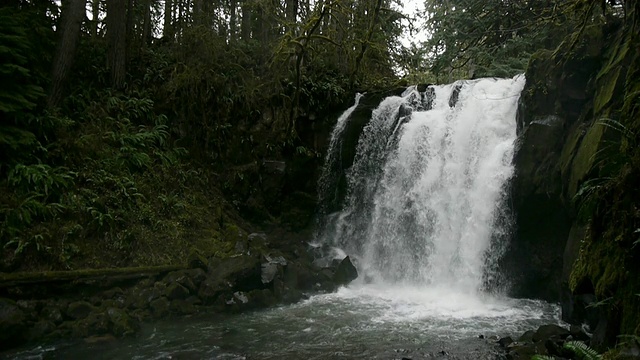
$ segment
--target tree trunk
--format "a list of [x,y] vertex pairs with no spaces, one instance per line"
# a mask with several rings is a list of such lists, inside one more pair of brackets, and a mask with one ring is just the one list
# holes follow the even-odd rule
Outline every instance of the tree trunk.
[[108,51],[108,66],[110,70],[112,86],[117,89],[121,89],[124,85],[126,73],[126,38],[127,0],[107,0],[107,29]]
[[63,6],[59,31],[60,35],[56,53],[53,60],[52,69],[52,85],[48,100],[48,107],[52,108],[56,106],[62,98],[64,86],[66,82],[74,60],[78,41],[80,34],[81,23],[85,16],[85,0],[67,0]]
[[145,0],[144,9],[144,16],[142,34],[142,44],[144,48],[151,43],[152,37],[151,31],[152,29],[151,16],[151,12],[152,0]]
[[165,0],[164,14],[163,33],[163,37],[165,41],[173,42],[172,18],[173,5],[172,0]]
[[237,36],[236,25],[236,15],[237,1],[235,0],[230,0],[230,14],[229,33],[229,37],[230,43],[236,42],[235,41]]
[[[126,13],[126,33],[125,37],[127,42],[126,45],[126,53],[132,53],[132,49],[136,49],[136,53],[140,49],[135,32],[136,13],[134,10],[137,6],[137,0],[127,0],[128,3],[127,6],[128,11]],[[124,56],[126,60],[129,56]]]
[[296,34],[297,17],[298,11],[298,0],[286,0],[286,9],[285,11],[286,27],[285,31],[290,31],[294,34]]
[[252,13],[249,2],[248,0],[244,0],[242,4],[242,10],[241,37],[243,41],[247,41],[251,38],[252,20]]
[[99,21],[100,5],[100,0],[92,0],[92,14],[91,31],[93,36],[97,38],[98,32]]

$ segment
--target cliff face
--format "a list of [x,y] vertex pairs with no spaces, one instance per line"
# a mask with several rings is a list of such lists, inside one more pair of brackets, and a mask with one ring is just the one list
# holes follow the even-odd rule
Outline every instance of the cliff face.
[[640,38],[638,34],[638,17],[640,4],[636,4],[624,19],[609,19],[607,23],[588,26],[571,36],[555,51],[540,51],[532,57],[526,74],[527,85],[523,91],[519,116],[519,145],[515,159],[516,175],[512,189],[517,228],[512,245],[505,257],[504,270],[515,275],[513,291],[515,296],[538,297],[553,301],[561,300],[564,320],[575,323],[589,322],[594,330],[594,346],[615,344],[617,334],[638,334],[640,321],[640,229],[640,116]]

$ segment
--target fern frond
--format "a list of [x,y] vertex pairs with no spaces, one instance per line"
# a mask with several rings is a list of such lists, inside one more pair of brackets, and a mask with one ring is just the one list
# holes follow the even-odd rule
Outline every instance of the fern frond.
[[555,360],[555,358],[553,356],[541,355],[536,354],[531,357],[531,360]]
[[563,346],[563,348],[573,352],[578,359],[585,360],[598,360],[602,359],[602,355],[598,354],[598,352],[584,343],[579,341],[567,341]]

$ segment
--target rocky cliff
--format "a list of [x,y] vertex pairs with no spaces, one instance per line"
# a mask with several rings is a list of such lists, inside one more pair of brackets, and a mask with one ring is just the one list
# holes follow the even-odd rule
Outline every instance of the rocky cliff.
[[513,204],[517,219],[517,230],[503,265],[507,272],[515,276],[513,290],[515,296],[538,297],[553,301],[561,300],[564,320],[574,323],[590,323],[594,335],[593,346],[614,345],[619,334],[638,334],[640,330],[640,245],[640,153],[637,146],[640,139],[640,38],[638,34],[639,6],[637,2],[634,9],[628,9],[624,18],[611,18],[584,27],[569,37],[554,51],[540,51],[532,57],[526,73],[527,83],[521,98],[519,117],[519,145],[515,159],[516,175],[513,185]]

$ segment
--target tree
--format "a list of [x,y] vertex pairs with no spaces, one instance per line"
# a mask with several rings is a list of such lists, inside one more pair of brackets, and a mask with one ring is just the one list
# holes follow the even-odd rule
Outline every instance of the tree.
[[56,106],[62,98],[63,90],[75,58],[76,50],[80,34],[81,23],[84,18],[86,0],[68,0],[63,3],[62,13],[59,32],[60,34],[58,45],[53,62],[51,79],[52,83],[47,104],[51,108]]
[[107,0],[107,16],[106,20],[107,24],[108,55],[108,66],[110,70],[111,78],[111,83],[114,88],[119,89],[124,86],[126,74],[126,56],[127,48],[126,44],[127,24],[127,0]]

